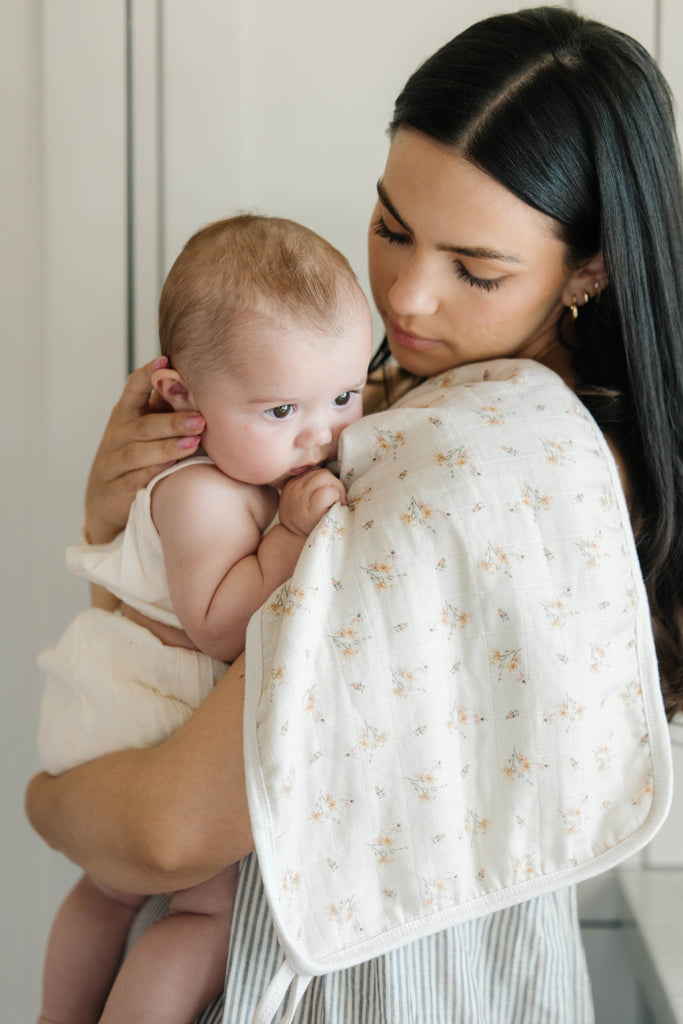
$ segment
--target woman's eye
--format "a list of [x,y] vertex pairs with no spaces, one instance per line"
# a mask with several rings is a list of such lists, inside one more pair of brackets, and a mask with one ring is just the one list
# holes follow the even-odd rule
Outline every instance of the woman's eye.
[[279,406],[266,410],[266,415],[279,420],[285,419],[292,415],[295,410],[295,406],[291,404],[284,404]]
[[351,392],[343,392],[335,398],[334,403],[336,406],[343,407],[349,404],[351,400],[352,394]]
[[489,292],[498,288],[500,283],[499,279],[478,278],[473,275],[458,261],[454,261],[454,265],[458,277],[465,281],[472,287],[479,288],[485,291]]
[[394,232],[389,229],[381,216],[379,216],[373,225],[373,233],[378,236],[385,239],[391,243],[399,245],[405,245],[410,244],[411,240],[409,235]]

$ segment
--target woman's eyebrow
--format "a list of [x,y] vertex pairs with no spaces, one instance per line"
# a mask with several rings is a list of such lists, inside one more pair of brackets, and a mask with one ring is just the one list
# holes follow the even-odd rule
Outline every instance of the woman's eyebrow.
[[524,262],[520,256],[512,253],[505,253],[485,247],[475,247],[453,246],[442,244],[437,244],[436,249],[441,252],[446,252],[461,256],[477,259],[500,261],[518,264],[523,264]]
[[[447,245],[439,243],[435,246],[438,251],[477,259],[494,260],[518,264],[524,263],[521,257],[513,253],[504,253],[497,250],[485,247],[471,247]],[[377,192],[381,203],[406,232],[412,234],[410,227],[400,215],[391,201],[381,180],[377,184]]]

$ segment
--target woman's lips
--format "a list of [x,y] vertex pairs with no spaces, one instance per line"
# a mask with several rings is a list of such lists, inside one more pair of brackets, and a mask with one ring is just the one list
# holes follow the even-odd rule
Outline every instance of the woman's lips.
[[394,339],[401,346],[414,351],[425,351],[433,348],[439,345],[439,341],[434,339],[428,339],[406,331],[391,321],[389,325]]

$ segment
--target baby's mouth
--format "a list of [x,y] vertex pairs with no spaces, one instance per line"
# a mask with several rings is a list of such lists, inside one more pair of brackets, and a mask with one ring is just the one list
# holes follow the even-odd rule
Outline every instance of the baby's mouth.
[[289,475],[290,477],[302,475],[304,473],[322,464],[321,462],[317,462],[297,467],[289,471]]

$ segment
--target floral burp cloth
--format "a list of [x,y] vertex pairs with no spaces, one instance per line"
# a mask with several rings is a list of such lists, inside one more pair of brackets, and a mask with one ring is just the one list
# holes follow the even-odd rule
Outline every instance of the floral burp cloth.
[[264,999],[257,1020],[290,1019],[309,977],[349,966],[428,933],[599,873],[626,858],[652,838],[666,816],[671,796],[670,742],[661,700],[647,600],[616,465],[599,429],[576,397],[553,372],[531,361],[500,360],[452,370],[417,387],[389,411],[364,418],[344,431],[340,463],[349,505],[334,507],[313,532],[293,576],[251,620],[248,637],[245,755],[252,826],[266,891],[286,963]]

